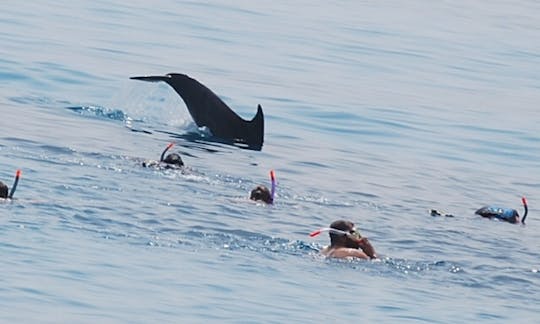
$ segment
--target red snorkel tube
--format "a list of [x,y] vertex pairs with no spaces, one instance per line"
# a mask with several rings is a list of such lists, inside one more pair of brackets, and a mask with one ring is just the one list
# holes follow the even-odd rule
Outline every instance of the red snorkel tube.
[[15,191],[18,184],[21,173],[21,171],[19,168],[16,172],[15,180],[9,195],[9,199],[12,199],[13,196]]
[[275,192],[276,186],[276,182],[274,169],[270,171],[271,185],[271,198],[272,204],[274,201]]
[[165,149],[162,153],[160,157],[160,162],[163,162],[164,160],[165,155],[168,150],[173,146],[174,146],[174,143],[169,143]]
[[347,235],[348,234],[347,232],[332,228],[321,228],[310,233],[309,235],[310,237],[314,237],[317,236],[323,232],[331,232],[337,234],[343,235]]
[[522,197],[522,202],[524,209],[524,214],[521,221],[522,224],[525,224],[525,220],[527,216],[528,212],[528,208],[527,201],[525,197]]

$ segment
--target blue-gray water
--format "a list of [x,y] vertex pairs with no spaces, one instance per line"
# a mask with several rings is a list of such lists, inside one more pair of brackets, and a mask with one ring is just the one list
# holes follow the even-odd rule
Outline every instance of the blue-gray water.
[[[310,1],[276,1],[267,3],[236,1],[162,1],[6,1],[0,13],[0,179],[11,186],[16,168],[23,172],[14,201],[0,203],[0,322],[124,322],[128,323],[251,322],[422,322],[431,323],[540,322],[540,245],[539,230],[540,108],[540,3],[533,1],[450,2]],[[260,102],[266,117],[265,143],[261,152],[205,141],[197,130],[181,99],[166,85],[128,80],[131,75],[186,73],[210,87],[244,118],[251,118]],[[316,251],[328,242],[325,234],[311,240],[307,233],[340,218],[353,220],[382,256],[381,262],[340,262],[322,259]],[[489,202],[519,209],[521,195],[527,196],[531,208],[526,227],[474,217],[474,210]],[[139,166],[143,159],[156,159],[170,141],[191,168],[188,173],[148,170]],[[268,170],[275,169],[279,183],[274,207],[248,202],[248,191],[258,183],[268,184]],[[432,207],[456,214],[455,218],[432,218],[427,211]]]

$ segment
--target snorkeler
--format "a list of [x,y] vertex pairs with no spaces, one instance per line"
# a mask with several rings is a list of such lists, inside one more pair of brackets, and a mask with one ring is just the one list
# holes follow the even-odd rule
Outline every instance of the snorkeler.
[[429,211],[431,216],[438,216],[451,217],[455,217],[453,216],[455,215],[451,214],[438,210],[434,209],[430,209]]
[[7,198],[12,199],[19,181],[20,176],[21,174],[21,170],[17,170],[14,182],[10,193],[8,187],[1,180],[0,183],[0,198],[9,199]]
[[256,201],[262,201],[268,204],[273,204],[274,200],[276,183],[274,170],[270,170],[271,186],[271,190],[269,190],[266,186],[262,185],[260,185],[253,189],[250,194],[250,199]]
[[320,252],[327,257],[336,258],[343,258],[354,257],[364,259],[373,259],[377,258],[375,250],[367,238],[360,235],[352,222],[343,220],[337,220],[332,223],[329,228],[324,228],[313,232],[309,235],[313,237],[325,231],[329,231],[330,241],[330,245],[325,247]]
[[150,160],[142,162],[143,167],[165,168],[168,169],[179,169],[183,168],[184,164],[182,159],[179,154],[175,153],[170,153],[165,157],[166,152],[175,144],[170,142],[160,156],[160,161]]
[[[520,216],[517,210],[509,208],[505,208],[497,206],[484,206],[476,211],[475,214],[488,218],[494,218],[511,223],[520,223]],[[522,196],[522,202],[524,210],[524,214],[521,219],[521,223],[524,224],[528,213],[528,207],[526,198]]]
[[[521,223],[524,224],[528,213],[528,207],[526,198],[522,197],[521,201],[524,209],[523,217],[520,216],[517,210],[510,208],[503,207],[497,206],[485,206],[475,211],[475,214],[483,217],[492,219],[493,218],[497,219],[501,221],[505,221],[514,224],[520,223],[520,217],[521,219]],[[454,217],[454,215],[442,212],[435,209],[429,210],[431,216],[437,216]]]

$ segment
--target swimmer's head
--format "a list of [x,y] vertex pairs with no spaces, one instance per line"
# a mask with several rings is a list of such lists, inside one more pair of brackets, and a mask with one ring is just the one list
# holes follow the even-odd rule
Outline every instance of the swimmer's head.
[[173,145],[174,147],[174,143],[169,143],[162,153],[160,157],[160,162],[163,162],[170,165],[175,166],[181,167],[185,165],[184,164],[179,154],[175,153],[168,154],[165,158],[166,151],[167,152]]
[[0,198],[5,198],[3,199],[9,198],[9,199],[13,198],[13,196],[17,187],[22,171],[19,168],[16,172],[15,179],[13,185],[11,189],[11,192],[8,193],[8,187],[4,183],[0,181]]
[[0,198],[4,198],[4,199],[8,198],[8,190],[9,192],[7,185],[0,181]]
[[272,196],[270,190],[266,187],[262,185],[259,185],[251,191],[250,198],[251,200],[258,201],[262,201],[270,205],[273,201]]
[[329,233],[331,245],[345,246],[345,247],[358,249],[360,246],[357,240],[359,240],[361,237],[360,233],[356,230],[355,226],[352,222],[343,220],[338,220],[333,222],[330,226],[330,228],[336,229],[340,231],[348,233],[348,235],[344,235],[339,233],[333,233],[331,230]]
[[161,160],[164,162],[168,164],[179,166],[179,167],[184,166],[183,160],[181,158],[179,154],[175,153],[170,153],[172,154],[168,154],[165,159]]

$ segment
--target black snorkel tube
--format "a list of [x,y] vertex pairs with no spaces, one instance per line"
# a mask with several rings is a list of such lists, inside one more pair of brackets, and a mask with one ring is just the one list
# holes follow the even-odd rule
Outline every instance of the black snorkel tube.
[[169,143],[165,149],[162,153],[160,157],[160,162],[163,162],[165,157],[166,152],[175,144],[173,143]]
[[522,224],[525,224],[525,220],[527,216],[528,212],[528,208],[527,201],[525,197],[522,197],[522,202],[524,209],[524,214],[521,221]]
[[19,168],[16,172],[15,180],[9,195],[8,198],[11,200],[15,192],[16,188],[18,184],[21,173],[21,171]]

